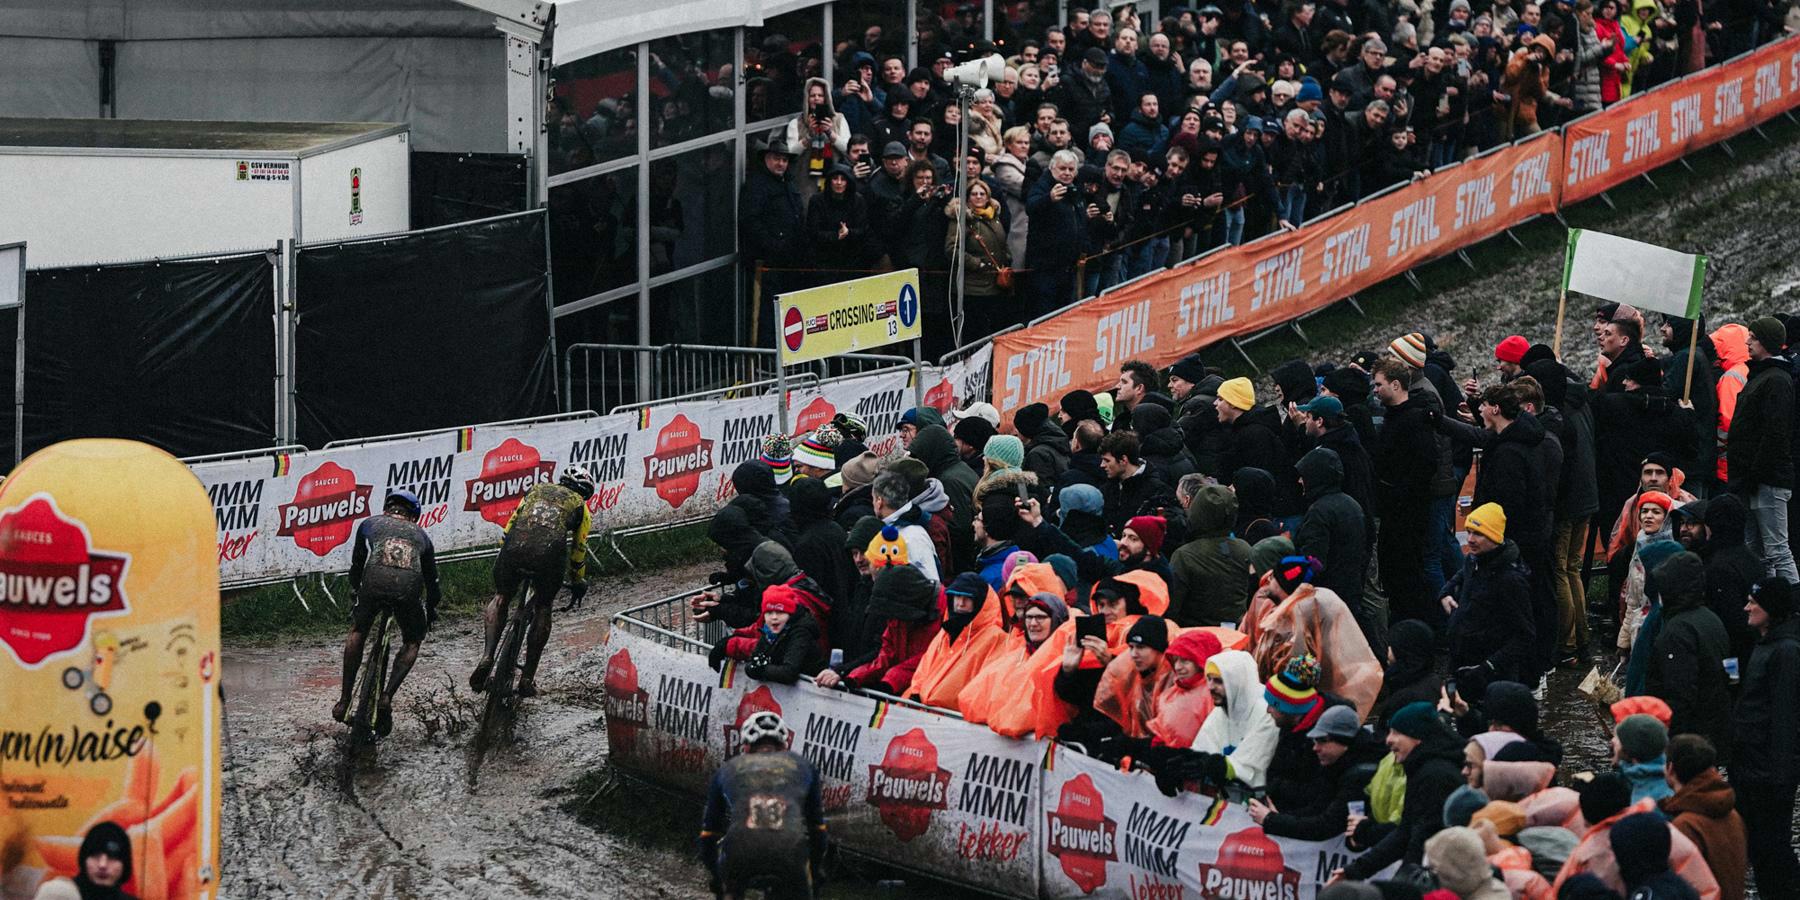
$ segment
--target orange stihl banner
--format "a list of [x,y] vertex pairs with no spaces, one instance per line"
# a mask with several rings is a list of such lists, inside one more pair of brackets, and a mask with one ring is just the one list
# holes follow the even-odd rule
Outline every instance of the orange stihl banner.
[[1451,167],[1293,232],[1218,252],[1091,301],[1037,325],[999,337],[995,342],[994,401],[1002,411],[1039,401],[1054,405],[1063,392],[1112,381],[1120,363],[1137,358],[1165,367],[1197,347],[1264,329],[1355,293],[1529,217],[1553,211],[1562,147],[1557,133],[1545,134]]
[[1787,111],[1800,102],[1800,39],[1790,38],[1761,48],[1736,60],[1662,86],[1568,125],[1563,131],[1566,150],[1561,204],[1578,202]]

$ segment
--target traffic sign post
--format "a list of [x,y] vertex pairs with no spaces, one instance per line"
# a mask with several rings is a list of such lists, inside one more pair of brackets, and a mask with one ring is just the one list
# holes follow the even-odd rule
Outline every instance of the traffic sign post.
[[922,320],[918,269],[913,268],[777,295],[774,304],[774,321],[779,325],[776,340],[778,409],[781,432],[787,433],[789,414],[784,370],[790,365],[806,363],[908,341],[912,343],[916,405],[923,405]]

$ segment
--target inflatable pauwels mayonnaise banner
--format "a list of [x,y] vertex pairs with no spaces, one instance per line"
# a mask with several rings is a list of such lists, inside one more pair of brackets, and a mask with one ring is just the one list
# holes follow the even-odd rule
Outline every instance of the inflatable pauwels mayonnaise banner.
[[56,444],[27,458],[0,486],[0,794],[0,898],[31,897],[43,882],[77,875],[84,837],[104,821],[123,828],[130,841],[131,864],[124,890],[144,900],[207,898],[217,895],[220,797],[219,595],[212,507],[198,480],[176,459],[141,442],[89,439]]

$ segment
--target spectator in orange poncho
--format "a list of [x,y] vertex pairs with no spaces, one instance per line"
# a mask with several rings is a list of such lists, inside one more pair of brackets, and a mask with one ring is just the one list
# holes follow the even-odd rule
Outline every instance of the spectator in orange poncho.
[[1472,816],[1470,826],[1482,840],[1487,860],[1499,872],[1501,879],[1515,900],[1550,900],[1554,897],[1549,881],[1535,870],[1532,852],[1515,842],[1518,834],[1526,827],[1527,818],[1524,809],[1516,803],[1504,801],[1492,801]]
[[992,650],[985,664],[972,675],[958,694],[958,708],[967,721],[987,725],[993,715],[1007,711],[1020,698],[1029,661],[1044,648],[1044,644],[1054,633],[1057,623],[1052,612],[1049,621],[1040,621],[1036,615],[1028,622],[1022,615],[1034,596],[1049,594],[1061,597],[1065,588],[1050,565],[1042,563],[1016,565],[1006,579],[1006,590],[997,598],[1005,635],[998,647]]
[[945,590],[948,607],[941,629],[925,652],[914,675],[908,696],[930,706],[958,710],[958,694],[1006,642],[1007,632],[1000,601],[978,573],[966,572],[957,577]]
[[1264,578],[1244,619],[1248,645],[1264,681],[1278,673],[1294,657],[1310,653],[1319,661],[1318,689],[1354,704],[1360,719],[1366,719],[1382,688],[1382,670],[1352,612],[1340,597],[1329,590],[1316,588],[1312,582],[1322,567],[1314,557],[1291,556],[1283,558]]
[[1727,482],[1728,470],[1725,449],[1728,432],[1735,414],[1738,397],[1747,382],[1749,354],[1748,347],[1749,329],[1743,324],[1728,324],[1714,331],[1711,336],[1718,355],[1718,364],[1722,373],[1717,381],[1716,388],[1718,422],[1716,431],[1717,477],[1720,484]]
[[[1628,892],[1610,841],[1613,826],[1622,819],[1637,813],[1654,813],[1657,808],[1655,799],[1645,798],[1635,803],[1630,802],[1631,786],[1624,776],[1610,771],[1595,777],[1580,789],[1581,819],[1592,824],[1587,826],[1575,850],[1563,865],[1551,887],[1558,892],[1570,878],[1584,873],[1593,875],[1622,896]],[[1690,839],[1670,827],[1669,867],[1692,886],[1703,900],[1720,900],[1720,889],[1706,862]]]
[[[1109,626],[1105,637],[1089,635],[1077,641],[1064,641],[1059,668],[1053,673],[1051,688],[1054,696],[1073,711],[1068,721],[1059,725],[1055,733],[1059,740],[1076,743],[1092,748],[1104,741],[1111,742],[1122,736],[1135,736],[1129,727],[1122,732],[1117,718],[1098,708],[1097,700],[1105,674],[1116,662],[1122,670],[1130,670],[1131,663],[1126,652],[1129,631],[1148,611],[1142,603],[1143,589],[1137,581],[1108,577],[1095,584],[1091,599],[1095,613]],[[1126,634],[1118,634],[1113,626],[1126,629]],[[1165,635],[1159,649],[1166,648],[1168,639]]]
[[[1222,649],[1220,640],[1210,629],[1178,629],[1159,616],[1142,616],[1126,635],[1130,662],[1109,665],[1095,700],[1095,707],[1119,723],[1126,736],[1125,754],[1139,756],[1161,747],[1189,747],[1213,705],[1204,674],[1205,662]],[[1154,657],[1156,667],[1153,673],[1144,672]]]

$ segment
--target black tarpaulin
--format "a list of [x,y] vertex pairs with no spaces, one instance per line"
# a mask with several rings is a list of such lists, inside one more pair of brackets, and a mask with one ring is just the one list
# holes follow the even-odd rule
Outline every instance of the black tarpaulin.
[[[254,448],[274,444],[274,283],[272,254],[261,253],[218,259],[37,270],[27,274],[25,455],[57,441],[83,437],[122,437],[146,441],[180,457]],[[0,343],[12,344],[12,332],[0,321]],[[10,368],[3,376],[10,394]]]
[[535,416],[555,411],[544,215],[539,212],[380,240],[300,249],[298,253],[294,382],[298,440],[315,449],[331,441]]
[[517,154],[486,154],[420,151],[416,149],[409,156],[411,184],[411,225],[413,229],[424,229],[524,211],[527,207],[526,193],[528,170],[525,156]]

